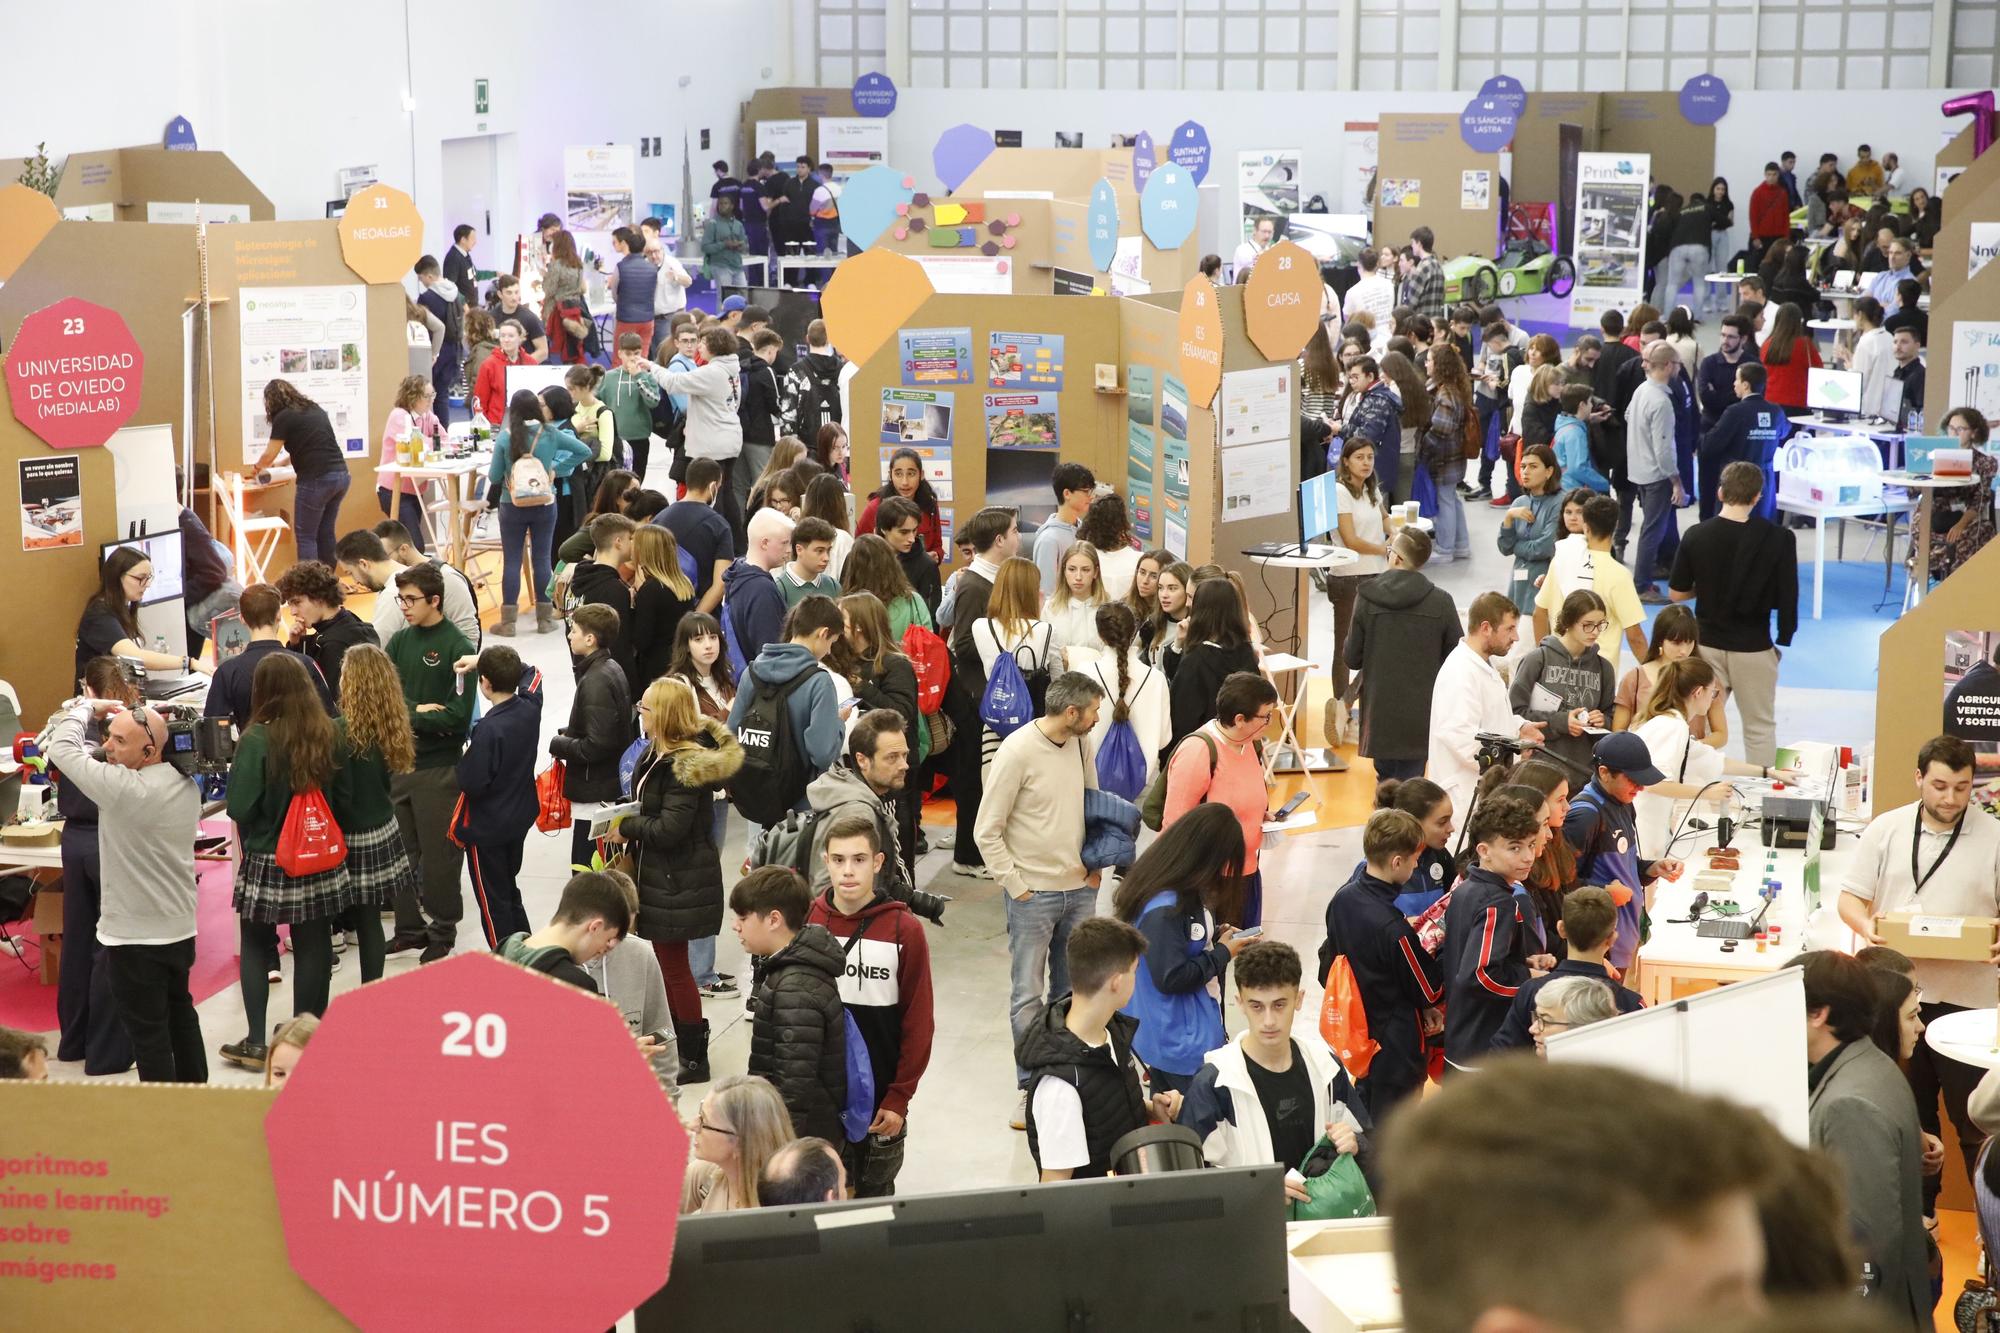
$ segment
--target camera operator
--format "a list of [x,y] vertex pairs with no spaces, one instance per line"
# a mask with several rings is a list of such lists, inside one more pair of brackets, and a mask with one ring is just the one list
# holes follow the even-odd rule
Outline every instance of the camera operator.
[[[189,975],[195,958],[196,898],[194,847],[201,802],[194,782],[167,762],[169,727],[159,711],[143,705],[129,711],[113,699],[77,699],[52,716],[41,742],[51,764],[100,808],[99,841],[102,893],[96,939],[106,947],[115,1001],[129,1033],[142,1082],[207,1082],[207,1065],[199,1022],[189,988]],[[110,713],[101,761],[85,749],[85,733],[94,712]]]

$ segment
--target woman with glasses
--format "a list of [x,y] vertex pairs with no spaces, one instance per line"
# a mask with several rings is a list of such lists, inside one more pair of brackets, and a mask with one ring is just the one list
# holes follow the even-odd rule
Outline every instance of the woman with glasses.
[[108,656],[135,659],[150,671],[176,671],[193,670],[212,675],[213,667],[201,660],[146,648],[137,619],[138,607],[146,600],[155,578],[153,566],[145,552],[133,547],[122,547],[114,551],[100,568],[100,587],[86,605],[75,635],[74,678],[82,680],[87,663],[95,657]]
[[1547,751],[1573,765],[1586,781],[1595,771],[1592,754],[1596,736],[1608,727],[1617,694],[1614,667],[1601,655],[1598,644],[1609,622],[1606,604],[1596,592],[1582,588],[1567,595],[1559,611],[1555,631],[1524,655],[1514,672],[1509,704],[1520,717],[1544,724]]
[[1163,833],[1199,806],[1212,803],[1234,811],[1243,834],[1241,909],[1229,924],[1249,929],[1261,921],[1261,879],[1259,860],[1263,825],[1269,813],[1269,795],[1259,738],[1268,728],[1277,704],[1277,691],[1268,679],[1250,670],[1229,673],[1216,693],[1210,718],[1173,748],[1167,760],[1167,783],[1161,827]]
[[754,1208],[759,1204],[757,1184],[765,1163],[796,1136],[791,1118],[775,1087],[761,1076],[741,1075],[720,1079],[702,1101],[691,1129],[693,1158],[684,1181],[681,1213],[715,1213]]

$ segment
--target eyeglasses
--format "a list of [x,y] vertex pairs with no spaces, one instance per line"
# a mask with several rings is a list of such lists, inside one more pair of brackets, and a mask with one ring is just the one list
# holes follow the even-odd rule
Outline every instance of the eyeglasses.
[[1598,635],[1607,628],[1607,621],[1603,619],[1596,620],[1585,620],[1577,622],[1576,628],[1584,635]]
[[1268,725],[1271,720],[1274,712],[1268,708],[1251,717],[1252,721],[1261,727]]
[[399,594],[396,599],[401,605],[412,607],[419,605],[428,600],[427,596],[420,594]]
[[139,574],[127,573],[123,577],[134,582],[142,588],[150,586],[154,581],[154,576],[150,574]]
[[699,1129],[717,1133],[732,1137],[738,1136],[736,1131],[713,1125],[706,1121],[705,1117],[698,1113],[697,1124]]
[[1575,1025],[1567,1021],[1548,1018],[1537,1011],[1534,1016],[1533,1024],[1545,1031],[1566,1029]]

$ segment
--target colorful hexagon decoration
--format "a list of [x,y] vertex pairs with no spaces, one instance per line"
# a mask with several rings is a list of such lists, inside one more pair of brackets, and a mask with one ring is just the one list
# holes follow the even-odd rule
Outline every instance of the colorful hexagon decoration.
[[1204,181],[1211,162],[1211,143],[1204,127],[1197,122],[1189,120],[1176,127],[1168,150],[1171,160],[1188,171],[1197,186]]
[[411,197],[389,185],[375,184],[350,197],[338,225],[343,258],[349,268],[368,283],[400,283],[422,255],[423,223]]
[[1107,180],[1099,179],[1093,187],[1087,213],[1088,250],[1093,267],[1100,272],[1107,272],[1115,258],[1119,231],[1119,218],[1115,193]]
[[1159,250],[1177,250],[1194,231],[1197,220],[1198,196],[1195,179],[1185,168],[1174,162],[1164,162],[1154,169],[1141,196],[1141,228],[1148,240]]
[[1224,333],[1216,290],[1208,278],[1198,273],[1185,287],[1179,310],[1177,341],[1177,358],[1181,376],[1187,388],[1191,405],[1206,408],[1212,403],[1220,384]]
[[1269,361],[1289,361],[1297,357],[1318,326],[1322,296],[1322,277],[1312,254],[1291,240],[1277,242],[1259,255],[1252,269],[1244,292],[1245,333]]
[[933,150],[933,168],[948,191],[955,191],[995,149],[991,133],[968,123],[947,128],[940,136]]
[[878,246],[840,263],[821,295],[821,311],[833,344],[850,360],[861,364],[892,338],[934,292],[924,269],[910,257]]
[[55,227],[61,219],[55,204],[48,196],[23,184],[11,183],[0,187],[0,282],[10,279],[21,263]]
[[841,232],[856,249],[864,249],[871,245],[902,216],[906,216],[913,201],[910,179],[902,172],[886,165],[876,165],[863,170],[849,179],[842,191],[839,208]]
[[137,412],[143,385],[143,353],[126,323],[116,311],[71,296],[34,312],[24,319],[6,357],[6,390],[16,419],[49,445],[60,450],[101,446]]

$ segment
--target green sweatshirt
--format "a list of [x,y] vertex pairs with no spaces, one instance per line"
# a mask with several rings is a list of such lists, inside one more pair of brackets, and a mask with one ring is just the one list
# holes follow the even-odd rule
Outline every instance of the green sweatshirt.
[[[294,795],[283,758],[276,763],[274,774],[268,766],[271,754],[264,724],[253,724],[240,735],[228,783],[227,813],[236,824],[245,852],[274,854]],[[348,783],[345,720],[336,719],[335,771],[323,793],[345,832],[349,831],[346,823],[339,818]]]
[[[442,620],[430,627],[406,627],[391,638],[385,650],[398,670],[416,739],[415,768],[419,770],[457,765],[470,729],[473,702],[471,681],[459,682],[452,667],[456,658],[473,653],[472,645],[450,620]],[[418,711],[426,703],[443,704],[443,710]]]
[[598,399],[611,408],[616,431],[620,440],[645,440],[651,433],[651,409],[658,401],[661,390],[650,374],[642,371],[633,375],[620,368],[609,371],[599,387]]

